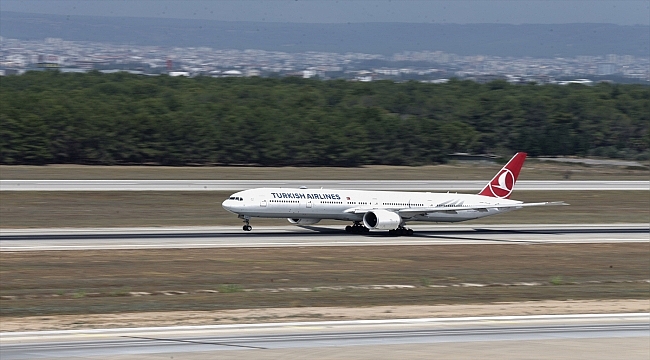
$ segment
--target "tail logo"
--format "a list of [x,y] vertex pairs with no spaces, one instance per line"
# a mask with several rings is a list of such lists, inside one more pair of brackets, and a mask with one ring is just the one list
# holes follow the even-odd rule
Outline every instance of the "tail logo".
[[509,169],[505,168],[489,183],[488,186],[491,192],[495,197],[500,198],[506,198],[512,193],[515,181],[513,173]]

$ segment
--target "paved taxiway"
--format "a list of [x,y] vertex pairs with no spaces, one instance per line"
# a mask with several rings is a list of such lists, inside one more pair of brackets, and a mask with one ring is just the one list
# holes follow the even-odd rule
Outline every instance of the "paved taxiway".
[[[263,187],[273,187],[296,188],[303,186],[316,189],[321,187],[331,189],[429,191],[478,191],[484,187],[488,179],[476,181],[462,181],[458,180],[444,181],[364,180],[0,180],[0,191],[235,191]],[[580,190],[585,191],[608,190],[650,190],[650,181],[528,181],[522,180],[517,182],[516,190],[560,190],[573,191]]]
[[90,250],[113,249],[194,248],[288,247],[333,246],[423,245],[494,244],[588,243],[650,242],[650,224],[584,224],[548,225],[414,225],[415,235],[411,237],[390,237],[385,231],[371,232],[366,235],[349,234],[344,231],[342,226],[328,226],[303,228],[294,226],[264,227],[254,227],[253,232],[245,232],[239,227],[161,228],[63,229],[48,229],[0,230],[0,251]]
[[650,349],[650,315],[645,313],[604,314],[443,318],[259,324],[170,327],[164,328],[137,328],[0,333],[0,357],[4,360],[43,358],[100,358],[109,359],[212,358],[254,358],[261,359],[286,357],[315,358],[430,358],[432,354],[447,353],[455,358],[470,358],[491,353],[498,359],[533,358],[647,359]]

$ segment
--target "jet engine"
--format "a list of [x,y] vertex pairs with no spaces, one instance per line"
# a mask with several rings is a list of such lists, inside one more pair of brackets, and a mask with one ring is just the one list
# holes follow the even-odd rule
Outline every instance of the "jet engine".
[[383,230],[392,230],[397,228],[401,223],[401,217],[396,213],[390,211],[384,210],[373,210],[365,213],[363,218],[363,222],[366,227],[370,229]]
[[288,218],[288,220],[291,224],[298,225],[312,225],[317,223],[322,219],[302,218]]

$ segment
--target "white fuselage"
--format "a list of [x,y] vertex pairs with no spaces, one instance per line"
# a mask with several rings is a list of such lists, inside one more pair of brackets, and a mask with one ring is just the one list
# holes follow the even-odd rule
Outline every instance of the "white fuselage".
[[457,210],[431,212],[426,214],[403,218],[403,221],[455,222],[474,219],[511,211],[516,207],[503,208],[493,207],[478,209],[459,210],[458,207],[473,207],[501,205],[514,205],[522,202],[518,201],[470,194],[416,192],[344,190],[322,189],[268,188],[259,188],[236,192],[221,205],[227,210],[244,217],[311,219],[331,219],[351,221],[361,221],[365,210],[379,210],[398,211],[404,209],[453,207]]

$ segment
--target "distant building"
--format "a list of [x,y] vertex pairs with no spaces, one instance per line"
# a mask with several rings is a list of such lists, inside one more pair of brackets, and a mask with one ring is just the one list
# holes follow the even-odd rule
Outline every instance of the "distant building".
[[143,75],[144,73],[143,71],[137,70],[133,70],[113,69],[109,69],[107,70],[100,70],[101,73],[108,74],[123,72],[126,73],[138,75]]
[[74,63],[76,67],[77,67],[90,70],[95,68],[96,66],[101,65],[108,65],[109,63],[108,61],[104,60],[76,60]]
[[87,69],[75,68],[59,68],[58,71],[60,71],[62,73],[85,73],[89,71]]
[[486,83],[498,80],[508,80],[507,76],[501,75],[480,75],[468,78],[468,80],[472,80],[478,83]]
[[37,68],[46,69],[56,69],[60,68],[60,65],[58,63],[40,62],[38,63],[37,64]]
[[316,76],[316,71],[312,70],[303,70],[303,73],[302,77],[306,79]]
[[243,76],[243,73],[241,71],[237,70],[229,70],[222,72],[222,77],[239,77]]
[[597,65],[597,74],[600,75],[611,75],[616,73],[618,69],[617,70],[617,65],[613,63],[602,63]]
[[189,77],[190,75],[190,73],[186,71],[170,71],[168,74],[168,75],[173,77],[182,76]]
[[581,85],[593,85],[593,81],[588,79],[574,79],[576,80],[562,81],[558,82],[559,85],[580,84]]

